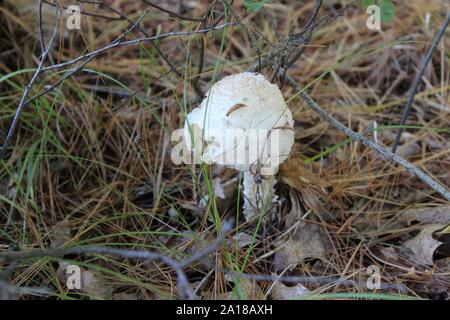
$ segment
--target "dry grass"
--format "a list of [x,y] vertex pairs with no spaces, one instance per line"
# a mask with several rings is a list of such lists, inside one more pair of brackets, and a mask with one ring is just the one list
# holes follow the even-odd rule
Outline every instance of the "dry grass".
[[[204,92],[215,79],[245,70],[258,60],[255,44],[263,54],[269,52],[278,40],[286,37],[292,25],[298,33],[310,16],[314,2],[272,1],[257,13],[248,13],[237,0],[232,7],[256,39],[256,45],[241,25],[205,35],[165,39],[155,43],[179,72],[178,76],[150,44],[114,49],[101,55],[51,93],[32,102],[24,110],[7,159],[0,162],[0,250],[42,248],[53,246],[97,245],[154,251],[182,259],[212,241],[225,218],[238,216],[240,209],[238,194],[225,203],[210,201],[203,207],[197,204],[204,194],[212,194],[212,179],[218,177],[226,182],[233,174],[206,167],[175,166],[170,159],[170,132],[183,126],[185,112],[195,107],[199,100],[194,85],[198,70],[202,38],[205,45],[205,57],[197,88]],[[400,167],[386,163],[365,147],[353,142],[321,120],[284,84],[283,93],[294,115],[296,138],[294,155],[280,171],[278,190],[283,201],[274,220],[247,223],[240,217],[235,228],[254,238],[250,246],[223,245],[217,253],[189,267],[186,272],[198,295],[204,298],[227,297],[231,292],[250,298],[270,296],[274,281],[229,280],[228,271],[270,276],[276,269],[275,253],[295,232],[296,225],[286,227],[285,218],[293,207],[301,221],[317,225],[329,245],[324,259],[306,259],[283,274],[316,278],[331,276],[358,281],[366,281],[366,268],[373,264],[381,267],[383,283],[404,283],[410,290],[403,294],[392,288],[374,292],[357,286],[305,283],[314,298],[367,296],[376,298],[419,297],[426,298],[447,297],[449,269],[446,260],[439,261],[431,268],[406,258],[398,251],[399,258],[393,262],[379,252],[384,248],[398,249],[419,230],[420,226],[404,227],[397,218],[405,209],[440,206],[447,202]],[[396,1],[396,20],[381,32],[372,32],[365,27],[366,16],[360,5],[316,31],[302,58],[291,68],[290,74],[323,107],[354,130],[362,132],[377,122],[379,143],[388,146],[392,143],[414,74],[448,8],[447,0],[426,1]],[[450,186],[450,90],[450,38],[444,35],[421,84],[398,152],[444,185]],[[0,111],[0,142],[4,139],[22,92],[39,58],[39,41],[33,15],[7,1],[1,8]],[[164,264],[139,262],[102,256],[70,256],[65,259],[101,274],[106,286],[111,286],[115,298],[126,293],[135,298],[150,299],[177,298],[177,275]],[[56,64],[104,45],[119,35],[129,26],[128,22],[83,16],[81,31],[61,31],[51,55]],[[43,258],[31,261],[21,261],[9,279],[16,286],[49,288],[54,296],[62,299],[81,298],[90,295],[68,291],[59,273],[58,259]],[[201,23],[180,20],[152,8],[140,26],[150,34],[201,29]],[[135,21],[146,6],[140,1],[105,1]],[[211,3],[207,1],[189,2],[185,15],[200,17]],[[30,96],[35,95],[62,75],[47,73],[34,86]],[[82,9],[104,15],[117,16],[106,8],[92,8],[85,5]],[[177,1],[164,1],[166,7],[178,11]],[[328,15],[334,9],[323,7],[318,17]],[[263,72],[270,80],[274,71],[267,67]],[[223,21],[235,21],[237,17],[227,13]],[[142,36],[136,29],[129,37]],[[215,5],[218,11],[224,10],[219,1]],[[51,13],[47,22],[52,26]]]

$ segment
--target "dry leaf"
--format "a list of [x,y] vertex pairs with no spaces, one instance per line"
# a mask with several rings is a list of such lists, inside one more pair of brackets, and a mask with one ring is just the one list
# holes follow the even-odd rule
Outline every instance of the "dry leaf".
[[112,299],[112,293],[113,289],[111,285],[99,274],[95,274],[87,270],[82,270],[81,276],[82,282],[82,286],[81,290],[88,294],[91,298],[98,299],[105,299],[109,300]]
[[301,297],[310,293],[310,291],[301,284],[299,283],[292,287],[285,286],[285,285],[279,282],[276,282],[273,287],[273,288],[271,292],[271,298],[274,300],[284,300],[297,299]]
[[414,238],[407,241],[402,245],[411,250],[413,255],[412,259],[420,264],[429,265],[433,265],[433,255],[436,248],[440,246],[443,242],[436,241],[433,237],[433,233],[438,230],[442,229],[442,225],[428,225],[416,236]]
[[450,205],[446,205],[448,206],[443,206],[427,208],[417,209],[411,209],[407,210],[401,214],[401,219],[405,220],[409,226],[413,221],[418,221],[425,224],[440,224],[445,225],[450,223]]
[[426,265],[434,265],[433,257],[437,248],[441,246],[443,242],[436,240],[433,236],[436,232],[436,236],[442,237],[449,228],[448,224],[450,223],[450,206],[444,206],[416,209],[411,209],[407,210],[401,214],[400,218],[408,225],[415,221],[424,224],[420,233],[413,238],[405,242],[403,246],[411,250],[412,254],[411,261]]
[[313,163],[306,165],[303,162],[301,158],[293,156],[284,162],[280,167],[278,174],[278,180],[286,184],[296,190],[300,195],[305,206],[317,215],[323,215],[323,213],[327,211],[324,205],[329,200],[330,204],[337,205],[332,199],[328,199],[327,193],[324,188],[328,184],[316,174],[313,171],[315,164]]
[[321,186],[325,184],[319,176],[313,173],[311,168],[315,164],[310,164],[306,165],[303,163],[303,159],[293,156],[282,163],[279,169],[278,174],[278,179],[284,183],[290,186],[300,192],[305,188],[309,186]]
[[321,227],[317,224],[300,222],[299,226],[290,239],[286,241],[281,242],[278,246],[274,261],[275,267],[275,271],[283,270],[289,267],[292,270],[297,265],[301,263],[308,258],[315,258],[323,260],[326,260],[326,255],[328,244],[328,240]]

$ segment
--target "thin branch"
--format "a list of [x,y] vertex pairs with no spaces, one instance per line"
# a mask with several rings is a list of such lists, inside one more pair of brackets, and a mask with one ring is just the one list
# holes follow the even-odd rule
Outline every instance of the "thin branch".
[[405,106],[394,143],[392,147],[392,152],[395,153],[397,149],[402,134],[404,129],[404,126],[406,122],[417,92],[418,87],[422,79],[424,73],[427,66],[431,60],[434,53],[450,22],[450,10],[447,14],[446,18],[442,25],[440,29],[437,33],[433,41],[432,46],[428,50],[426,54],[421,62],[418,72],[415,77],[412,85],[408,100]]
[[336,11],[323,17],[316,22],[312,24],[307,28],[296,34],[288,35],[285,39],[281,40],[275,45],[273,50],[266,55],[264,59],[260,62],[254,63],[247,71],[253,72],[262,70],[261,69],[273,64],[273,61],[285,53],[288,52],[305,43],[306,38],[305,34],[306,34],[312,29],[317,30],[328,24],[337,18],[341,16],[348,10],[354,6],[355,4],[360,2],[360,0],[354,0],[343,8]]
[[[180,78],[182,75],[171,62],[159,48],[154,42],[150,42],[150,44],[156,51],[161,57],[169,66],[170,67],[170,71],[168,73],[172,72],[176,73]],[[131,23],[133,23],[133,21],[127,16],[123,14],[119,11],[110,6],[105,3],[101,3],[101,5],[105,7],[109,10],[115,13],[125,20],[126,20]],[[138,26],[137,25],[136,30],[140,31],[144,36],[149,37],[151,36],[144,30]]]
[[393,161],[402,166],[411,174],[417,177],[435,191],[440,194],[450,202],[450,192],[438,182],[436,181],[424,172],[406,160],[370,140],[362,135],[354,131],[347,127],[332,116],[328,112],[324,110],[288,75],[286,75],[286,79],[290,86],[302,97],[309,107],[315,111],[320,117],[351,138],[356,141],[358,141],[367,146],[373,150],[384,159],[388,161]]
[[285,75],[288,69],[290,69],[295,63],[303,54],[306,48],[311,40],[314,30],[314,22],[316,19],[320,10],[323,1],[321,0],[316,0],[312,15],[311,16],[304,29],[310,31],[308,31],[304,42],[297,53],[293,56],[295,57],[290,58],[290,54],[288,54],[287,59],[288,60],[285,66],[284,67],[283,75],[281,79],[281,83],[280,86],[282,89],[285,79]]
[[[73,75],[82,69],[88,63],[96,56],[92,56],[78,66],[67,73],[55,83],[47,87],[46,89],[25,101],[20,103],[12,123],[9,130],[8,135],[3,146],[0,154],[0,158],[5,156],[6,149],[9,145],[11,139],[13,135],[22,111],[25,105],[35,100],[53,90],[60,84]],[[113,41],[110,44],[118,43],[138,26],[141,20],[146,16],[146,11],[132,26]],[[28,90],[22,99],[27,96],[33,84],[36,77],[36,72],[35,75],[27,86]],[[42,59],[37,70],[39,69],[39,73],[43,72],[42,65],[43,62]],[[50,44],[46,51],[45,55],[47,55],[50,47]]]
[[24,99],[27,96],[36,77],[34,77],[26,89],[26,95],[23,96],[20,104],[13,121],[4,144],[0,153],[0,158],[4,157],[6,149],[9,145],[18,121],[21,111],[25,105],[35,100],[52,91],[60,84],[79,71],[92,60],[102,53],[108,50],[121,46],[129,46],[139,44],[145,42],[149,42],[164,38],[175,36],[182,36],[207,33],[211,31],[220,30],[235,24],[233,23],[226,23],[219,26],[188,32],[173,32],[150,37],[142,37],[137,39],[121,42],[120,40],[126,35],[131,32],[132,29],[130,29],[115,40],[104,47],[78,57],[72,60],[59,64],[55,64],[45,68],[42,68],[42,64],[38,65],[39,73],[42,73],[52,69],[61,68],[75,63],[84,60],[78,67],[74,68],[55,83],[29,99],[25,101]]
[[38,9],[38,24],[39,36],[39,40],[41,47],[41,55],[43,55],[45,51],[45,43],[42,24],[42,11],[43,1],[41,0],[39,0]]
[[158,40],[170,37],[180,37],[207,33],[213,31],[221,30],[227,27],[235,25],[237,23],[224,23],[224,24],[217,26],[199,30],[195,31],[186,31],[178,32],[176,31],[149,37],[142,37],[135,39],[127,41],[121,42],[115,42],[110,44],[106,46],[95,50],[71,60],[58,64],[46,67],[41,70],[45,71],[65,67],[76,63],[82,60],[88,59],[92,56],[97,56],[102,53],[109,50],[119,47],[136,45],[142,43]]
[[[54,31],[48,44],[47,47],[43,47],[43,48],[39,63],[29,83],[25,88],[16,111],[3,145],[0,151],[0,158],[3,158],[5,156],[7,147],[8,147],[18,123],[20,115],[27,103],[27,97],[34,83],[43,70],[43,64],[47,57],[55,39],[59,26],[61,11],[58,4],[56,5],[57,15],[57,19]],[[57,3],[57,1],[54,2]]]
[[[203,35],[200,39],[200,49],[198,65],[197,69],[197,73],[192,82],[194,89],[199,99],[203,98],[203,93],[200,87],[198,82],[200,79],[201,75],[203,71],[205,52],[206,40]],[[204,20],[202,23],[202,28],[205,28],[207,20],[207,15],[206,15]]]
[[222,229],[221,234],[211,245],[206,247],[202,250],[197,253],[190,258],[182,262],[181,261],[181,266],[184,268],[196,261],[197,261],[215,251],[219,247],[227,233],[232,230],[233,225],[233,221],[231,218],[231,220],[224,222],[221,228]]
[[[279,74],[279,70],[283,67],[283,74],[281,77],[280,88],[283,88],[285,79],[285,75],[287,71],[302,55],[305,49],[309,43],[312,37],[314,30],[314,22],[320,10],[322,4],[322,0],[316,0],[313,10],[312,14],[303,30],[309,30],[304,32],[306,35],[299,50],[292,59],[290,57],[293,52],[292,51],[286,52],[280,56],[280,60],[276,68],[271,82],[273,82]],[[291,41],[295,41],[295,37],[293,37],[293,29],[292,29],[287,41],[286,46],[290,46],[289,45]]]
[[151,252],[143,250],[133,250],[95,246],[91,246],[64,248],[37,250],[0,252],[0,257],[4,257],[8,261],[14,262],[20,260],[44,257],[63,257],[67,255],[84,255],[93,254],[108,255],[123,258],[137,260],[143,260],[147,262],[160,261],[173,269],[177,274],[180,297],[184,299],[195,299],[194,292],[183,269],[195,262],[216,251],[225,239],[227,233],[232,230],[233,222],[232,220],[223,223],[221,231],[213,243],[210,244],[200,251],[184,261],[178,261],[168,256],[158,253]]

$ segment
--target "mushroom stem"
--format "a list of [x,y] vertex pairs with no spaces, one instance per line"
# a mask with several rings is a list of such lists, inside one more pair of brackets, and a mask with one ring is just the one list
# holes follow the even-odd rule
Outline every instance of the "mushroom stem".
[[247,221],[258,215],[262,212],[265,212],[277,199],[276,195],[274,194],[275,176],[268,176],[264,177],[260,176],[256,176],[249,171],[244,171],[243,178],[243,185],[244,203],[243,212],[245,217]]

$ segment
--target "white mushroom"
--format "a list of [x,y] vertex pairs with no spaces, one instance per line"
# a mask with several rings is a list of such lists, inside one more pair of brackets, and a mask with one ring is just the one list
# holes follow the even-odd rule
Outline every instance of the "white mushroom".
[[209,164],[215,163],[239,170],[243,172],[244,204],[244,215],[248,220],[258,214],[263,208],[267,209],[276,199],[274,193],[275,175],[280,164],[288,158],[294,141],[293,121],[291,112],[287,106],[279,88],[265,79],[264,75],[245,72],[225,77],[213,85],[206,95],[200,106],[188,114],[184,130],[185,139],[188,149],[193,151],[199,160]]

